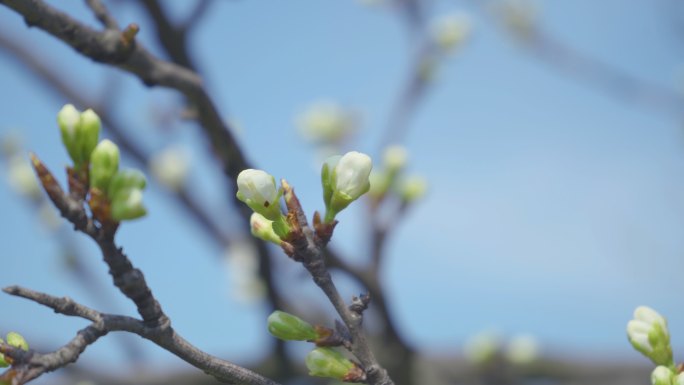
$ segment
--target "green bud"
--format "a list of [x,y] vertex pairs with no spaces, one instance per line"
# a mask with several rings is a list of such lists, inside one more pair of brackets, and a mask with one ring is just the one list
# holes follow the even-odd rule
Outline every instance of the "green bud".
[[675,376],[673,372],[668,368],[664,366],[657,366],[653,371],[651,375],[651,379],[652,385],[674,385]]
[[316,348],[309,353],[306,357],[305,362],[311,376],[326,377],[341,380],[348,376],[355,369],[355,364],[348,359],[336,350],[329,348]]
[[119,164],[119,150],[116,144],[110,141],[105,139],[97,145],[91,155],[90,160],[91,165],[90,172],[90,185],[99,189],[104,192],[108,192],[108,187],[111,179],[117,172]]
[[81,114],[72,104],[66,104],[59,112],[57,116],[57,121],[61,131],[62,141],[74,164],[77,169],[90,160],[90,156],[97,144],[101,125],[100,118],[90,108]]
[[251,231],[252,235],[260,239],[274,243],[280,245],[281,243],[281,239],[274,230],[274,222],[269,220],[262,215],[258,213],[254,212],[250,218],[250,223]]
[[115,196],[111,197],[111,217],[117,221],[137,219],[143,216],[147,213],[142,201],[143,197],[142,190],[138,188],[130,188],[119,191]]
[[79,150],[78,142],[77,138],[80,124],[80,113],[72,104],[67,104],[57,113],[57,122],[61,132],[62,141],[67,150],[68,153],[72,160],[76,164],[80,164],[83,160]]
[[[0,354],[0,368],[8,367],[9,365],[9,364],[5,359],[4,355],[2,354]],[[4,340],[0,338],[0,343],[4,343]]]
[[316,339],[318,336],[313,326],[305,321],[295,316],[285,312],[279,311],[275,311],[267,318],[268,332],[279,339],[286,340],[311,341]]
[[29,347],[28,343],[26,341],[23,336],[22,337],[19,333],[13,332],[9,332],[6,336],[7,340],[7,344],[17,348],[20,348],[25,351],[28,351]]
[[80,153],[84,161],[89,160],[92,153],[98,143],[101,124],[100,117],[91,109],[89,109],[80,114],[80,127],[78,141]]
[[146,185],[146,177],[140,170],[134,169],[125,169],[117,172],[110,180],[107,192],[107,196],[111,198],[115,196],[121,191],[129,189],[144,189]]
[[321,172],[321,180],[323,189],[323,193],[324,201],[327,207],[332,197],[333,191],[333,181],[332,176],[333,172],[341,157],[341,155],[336,155],[328,158],[323,164]]

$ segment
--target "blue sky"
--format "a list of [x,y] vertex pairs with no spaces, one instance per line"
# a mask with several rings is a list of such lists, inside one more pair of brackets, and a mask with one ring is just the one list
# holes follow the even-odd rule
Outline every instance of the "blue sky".
[[[436,1],[431,5],[434,16],[459,10],[473,13],[473,36],[466,47],[443,63],[433,86],[413,118],[405,144],[410,152],[410,171],[424,175],[431,182],[428,196],[395,228],[383,277],[402,332],[423,351],[457,351],[466,338],[483,329],[496,328],[505,334],[532,333],[550,352],[594,355],[601,358],[639,360],[626,341],[624,327],[636,305],[648,304],[669,317],[675,346],[684,347],[684,314],[678,294],[684,287],[679,273],[684,270],[684,140],[681,121],[670,115],[615,98],[593,86],[568,77],[523,51],[488,17],[464,3]],[[393,12],[344,0],[336,2],[218,2],[192,37],[191,48],[224,116],[240,124],[239,138],[252,161],[278,178],[286,177],[297,189],[307,210],[322,209],[313,149],[298,136],[293,120],[312,100],[331,99],[360,111],[363,123],[354,148],[377,156],[378,141],[408,68],[411,50],[405,29]],[[264,306],[238,304],[229,293],[231,279],[220,257],[225,252],[209,242],[160,187],[154,185],[145,193],[150,216],[123,226],[117,238],[143,272],[180,333],[199,347],[239,362],[258,357],[270,336],[264,331]],[[675,90],[681,89],[682,56],[674,18],[668,12],[667,1],[539,2],[542,27],[578,50],[645,81]],[[37,52],[96,101],[118,86],[116,111],[148,149],[160,149],[169,144],[184,143],[194,155],[192,181],[204,205],[217,213],[227,207],[229,194],[198,130],[192,124],[178,123],[161,135],[150,109],[165,110],[178,104],[178,95],[166,90],[144,88],[136,79],[88,61],[38,30],[27,30],[17,15],[0,7],[1,29]],[[134,308],[109,288],[113,303],[97,303],[60,265],[54,236],[42,229],[32,210],[4,183],[0,183],[0,239],[4,245],[0,285],[18,284],[57,295],[67,295],[102,310],[134,313]],[[25,147],[37,153],[56,172],[68,161],[60,145],[54,115],[66,101],[52,95],[4,53],[0,57],[0,134],[21,130]],[[64,344],[84,322],[59,316],[32,303],[0,295],[3,316],[0,327],[19,331],[48,349]],[[347,254],[364,256],[364,212],[357,206],[342,214],[333,244]],[[281,286],[292,297],[313,302],[333,314],[285,255],[278,266],[290,284]],[[109,337],[88,349],[82,361],[94,365],[122,360],[114,338]],[[140,40],[158,53],[146,20],[133,5],[123,4],[114,10],[119,21],[141,24]],[[109,277],[92,242],[75,235],[95,275],[107,288]],[[146,344],[141,344],[155,365],[175,365],[177,359]],[[80,19],[96,24],[81,3],[54,3]],[[244,224],[230,216],[219,218],[227,229],[241,229]],[[351,296],[358,288],[344,284],[345,296]],[[186,3],[176,1],[172,6],[181,15]]]

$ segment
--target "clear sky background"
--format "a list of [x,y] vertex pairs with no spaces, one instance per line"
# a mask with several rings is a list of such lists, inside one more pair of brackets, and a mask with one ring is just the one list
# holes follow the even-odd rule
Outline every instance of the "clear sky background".
[[[626,341],[625,326],[635,306],[648,304],[668,317],[675,347],[684,348],[684,311],[680,296],[684,289],[684,144],[681,119],[672,114],[628,102],[570,77],[525,52],[487,14],[465,2],[433,1],[430,8],[434,16],[462,10],[471,14],[474,31],[466,47],[443,63],[434,84],[412,120],[405,144],[410,154],[409,171],[427,177],[431,191],[393,232],[383,277],[401,332],[423,352],[457,352],[470,335],[493,328],[508,336],[520,333],[534,334],[550,354],[642,362]],[[386,8],[365,6],[353,1],[243,1],[217,2],[191,38],[190,48],[225,117],[239,124],[238,136],[252,162],[279,178],[286,177],[296,188],[307,210],[322,209],[315,152],[296,132],[295,117],[311,102],[326,98],[358,110],[363,120],[353,148],[378,156],[379,139],[408,71],[412,50],[399,16]],[[265,331],[265,305],[236,301],[223,255],[157,184],[146,192],[149,217],[123,225],[117,239],[145,276],[179,332],[202,349],[241,363],[260,357],[271,338]],[[644,81],[677,91],[682,89],[682,23],[669,0],[538,1],[541,27],[571,47]],[[173,91],[145,88],[138,80],[80,57],[74,51],[37,29],[28,29],[16,14],[0,6],[0,32],[21,41],[97,102],[116,92],[115,110],[148,150],[157,150],[174,143],[185,144],[193,156],[191,181],[204,206],[217,213],[228,208],[230,194],[200,132],[191,124],[176,122],[161,130],[157,112],[174,109],[181,101]],[[1,285],[17,284],[61,296],[66,295],[104,311],[135,313],[133,307],[116,292],[93,242],[74,235],[92,271],[113,301],[99,304],[63,266],[55,236],[43,228],[31,207],[2,181],[0,188]],[[20,132],[26,148],[37,153],[58,175],[68,160],[61,145],[54,115],[67,101],[48,91],[12,58],[0,51],[0,134]],[[61,316],[33,303],[2,295],[0,329],[21,331],[31,343],[51,350],[67,342],[85,322]],[[360,260],[366,252],[363,212],[358,206],[342,213],[333,245]],[[312,302],[333,315],[312,285],[283,254],[281,288],[305,306]],[[115,338],[109,336],[84,353],[82,363],[111,369],[124,360]],[[122,2],[111,8],[121,23],[136,22],[141,25],[140,40],[154,52],[160,53],[144,15],[134,3]],[[141,343],[151,367],[180,367],[179,360],[147,343]],[[95,20],[81,2],[50,2],[95,26]],[[233,215],[219,218],[227,230],[244,231],[246,226]],[[179,16],[189,6],[183,1],[169,2]],[[359,290],[346,282],[342,290],[348,298]]]

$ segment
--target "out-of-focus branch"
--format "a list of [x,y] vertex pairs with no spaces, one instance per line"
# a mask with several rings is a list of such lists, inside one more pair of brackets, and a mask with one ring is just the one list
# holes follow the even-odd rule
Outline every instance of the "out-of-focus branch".
[[94,323],[79,332],[73,340],[53,353],[39,354],[31,351],[27,352],[4,344],[0,346],[0,352],[8,355],[14,362],[11,370],[5,374],[16,379],[22,384],[45,373],[62,367],[77,360],[80,354],[100,337],[112,331],[124,331],[136,334],[151,341],[220,381],[256,385],[278,385],[277,383],[237,365],[210,355],[198,349],[185,340],[170,327],[166,328],[151,327],[146,322],[125,316],[104,314],[75,302],[67,297],[61,298],[15,286],[3,289],[6,293],[28,299],[48,307],[61,314],[88,319]]
[[186,33],[190,31],[196,26],[198,25],[200,20],[205,16],[210,7],[213,3],[213,0],[198,0],[195,6],[189,14],[187,18],[183,21],[179,28],[185,31]]
[[7,6],[23,16],[28,26],[36,26],[61,40],[83,55],[95,61],[113,66],[135,75],[148,86],[160,86],[175,89],[184,94],[197,109],[198,119],[223,167],[225,173],[234,184],[239,172],[249,167],[247,160],[229,129],[228,125],[221,117],[197,74],[179,65],[161,60],[152,55],[141,45],[131,39],[130,29],[119,32],[109,30],[98,31],[91,28],[39,0],[0,0],[0,4]]
[[[211,3],[211,1],[200,0],[186,21],[181,25],[174,25],[158,0],[145,0],[141,3],[156,25],[157,38],[171,60],[175,63],[191,69],[197,70],[188,51],[187,40],[189,29],[206,11]],[[271,310],[286,310],[291,307],[283,296],[277,290],[272,267],[273,266],[271,253],[264,242],[256,238],[250,238],[259,255],[259,275],[265,284],[267,297]],[[286,377],[292,374],[291,366],[284,342],[277,339],[274,346],[275,353],[279,360],[281,373]],[[233,203],[237,203],[237,209],[247,223],[251,214],[251,210],[246,210],[244,206],[233,199]],[[199,107],[193,106],[190,100],[191,108]],[[235,178],[229,182],[234,183]]]
[[[153,20],[156,28],[156,35],[161,44],[173,62],[196,72],[196,67],[187,50],[187,29],[183,27],[177,27],[172,23],[161,4],[156,0],[143,0],[141,4]],[[203,1],[198,4],[200,11],[199,15],[192,16],[193,18],[201,16],[203,12],[202,10],[208,3]],[[202,4],[206,4],[203,8]]]
[[[677,118],[684,116],[684,96],[672,90],[636,77],[616,67],[584,53],[557,39],[550,33],[542,28],[532,16],[524,13],[532,11],[524,9],[518,9],[521,5],[508,5],[504,4],[500,7],[492,7],[506,29],[508,35],[516,39],[524,49],[556,69],[576,79],[598,88],[620,99],[658,111],[673,115]],[[481,8],[493,5],[488,0],[474,0],[473,3]]]

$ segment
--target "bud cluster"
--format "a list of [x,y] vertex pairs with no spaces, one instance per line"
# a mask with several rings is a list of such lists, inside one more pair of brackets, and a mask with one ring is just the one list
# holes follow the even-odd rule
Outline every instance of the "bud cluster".
[[673,357],[667,323],[664,317],[651,308],[644,306],[640,306],[635,309],[634,314],[634,319],[630,320],[627,325],[627,329],[628,339],[635,349],[651,360],[657,365],[669,366],[673,366]]
[[101,205],[102,201],[93,197],[104,197],[109,210],[103,210],[93,207],[94,212],[107,212],[114,221],[135,219],[146,215],[146,210],[142,202],[142,192],[146,184],[145,177],[141,171],[133,169],[127,170],[119,170],[120,154],[118,146],[110,140],[105,139],[98,143],[101,124],[100,119],[96,113],[89,109],[81,113],[72,105],[68,104],[62,108],[58,114],[57,120],[61,131],[62,141],[74,164],[74,169],[81,175],[85,175],[85,184],[91,187],[91,206],[95,204]]
[[669,332],[666,319],[652,308],[644,306],[638,306],[634,312],[634,318],[627,323],[627,333],[628,339],[634,348],[652,361],[656,366],[651,375],[651,383],[654,385],[684,385],[684,376],[675,364],[672,351]]

